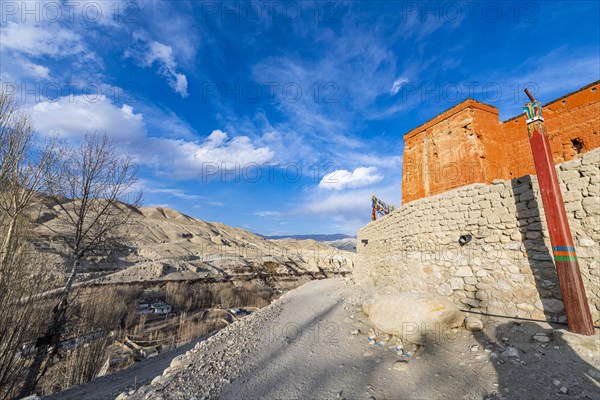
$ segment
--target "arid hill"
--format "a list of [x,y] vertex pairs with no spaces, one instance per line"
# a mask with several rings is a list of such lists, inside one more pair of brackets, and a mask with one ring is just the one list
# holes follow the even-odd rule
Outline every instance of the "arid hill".
[[[126,227],[130,237],[126,245],[86,260],[77,280],[101,284],[135,282],[186,280],[204,280],[209,281],[266,279],[284,282],[344,275],[352,270],[354,254],[334,248],[312,240],[268,240],[243,229],[231,227],[221,223],[207,222],[186,215],[172,209],[160,207],[145,207],[133,208],[120,203],[118,207],[130,207],[134,213]],[[42,225],[35,229],[36,247],[47,254],[44,258],[51,264],[64,265],[64,250],[56,237],[65,216],[57,205],[43,200],[36,210]]]

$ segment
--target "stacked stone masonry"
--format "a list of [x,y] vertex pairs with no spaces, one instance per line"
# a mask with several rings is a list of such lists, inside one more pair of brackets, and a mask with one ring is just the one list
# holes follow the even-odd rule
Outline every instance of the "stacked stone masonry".
[[[469,310],[512,316],[566,321],[558,279],[551,255],[551,248],[536,176],[525,175],[511,180],[496,180],[490,185],[476,183],[408,203],[390,214],[367,225],[358,231],[357,260],[354,275],[357,282],[371,286],[392,285],[403,291],[430,292],[449,297],[458,305]],[[595,325],[600,324],[600,150],[596,149],[556,166],[582,274]],[[473,240],[462,246],[458,244],[459,236],[471,234]]]

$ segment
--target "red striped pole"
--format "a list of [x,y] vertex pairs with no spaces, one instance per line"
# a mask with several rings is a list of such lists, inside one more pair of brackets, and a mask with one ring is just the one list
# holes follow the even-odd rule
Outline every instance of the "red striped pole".
[[526,93],[532,102],[525,104],[524,111],[527,117],[527,128],[537,175],[551,243],[567,320],[570,332],[586,335],[594,335],[593,321],[590,311],[572,238],[549,142],[545,132],[541,104],[535,100],[529,91],[525,89]]

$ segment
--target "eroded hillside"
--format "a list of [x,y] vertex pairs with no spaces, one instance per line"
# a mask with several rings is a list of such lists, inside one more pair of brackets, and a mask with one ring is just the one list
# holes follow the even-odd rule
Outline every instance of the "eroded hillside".
[[[352,270],[354,254],[334,248],[312,240],[268,240],[243,229],[231,227],[221,223],[206,222],[183,214],[175,210],[159,207],[135,207],[130,222],[126,227],[129,239],[124,246],[86,260],[78,280],[100,284],[155,281],[194,280],[220,281],[225,280],[251,280],[257,278],[262,280],[277,281],[283,283],[300,279],[314,279],[346,274]],[[42,224],[36,228],[36,248],[46,253],[45,259],[56,265],[65,265],[64,249],[56,238],[65,217],[57,204],[40,202],[39,220]]]

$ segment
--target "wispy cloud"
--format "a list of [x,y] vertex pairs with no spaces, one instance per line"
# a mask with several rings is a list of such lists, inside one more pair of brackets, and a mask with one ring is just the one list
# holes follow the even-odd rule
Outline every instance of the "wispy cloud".
[[262,217],[281,217],[287,215],[286,213],[277,211],[258,211],[254,213],[254,215]]
[[166,208],[171,208],[169,204],[165,203],[160,203],[156,204],[152,204],[144,205],[147,207]]
[[159,188],[153,187],[144,183],[142,191],[149,194],[157,194],[172,198],[175,198],[187,201],[197,201],[207,199],[203,196],[188,193],[182,190],[173,188]]
[[12,21],[8,21],[0,30],[0,47],[3,49],[8,49],[31,56],[39,57],[41,56],[62,57],[84,53],[88,51],[85,46],[80,35],[71,30],[65,29],[56,24],[47,24],[19,23]]
[[399,78],[394,81],[392,86],[390,90],[390,94],[391,96],[395,96],[400,90],[401,86],[405,83],[407,83],[410,81],[406,78],[403,77]]
[[177,71],[178,67],[171,47],[157,41],[151,40],[146,33],[137,32],[133,35],[135,42],[125,53],[125,57],[131,57],[141,66],[146,67],[150,67],[155,64],[157,65],[157,73],[164,77],[170,87],[177,93],[184,98],[188,96],[187,87],[188,89],[188,83],[186,75]]

